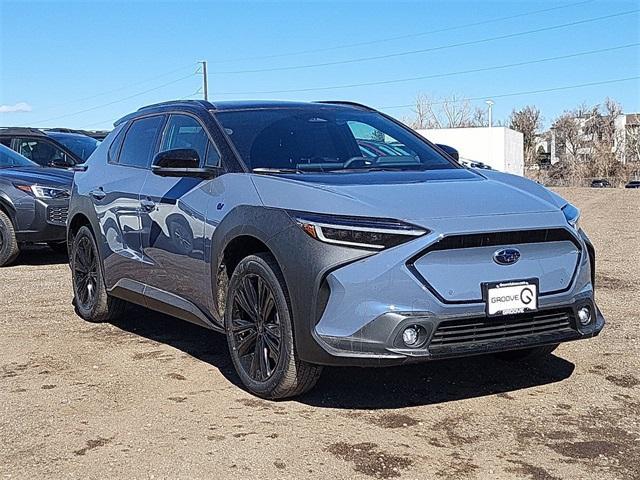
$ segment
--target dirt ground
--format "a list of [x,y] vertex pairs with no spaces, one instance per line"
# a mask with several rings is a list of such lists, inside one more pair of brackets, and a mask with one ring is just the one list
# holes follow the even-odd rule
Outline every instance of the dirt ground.
[[88,325],[74,314],[71,304],[70,274],[65,258],[38,248],[24,253],[16,266],[0,270],[0,478],[126,478],[243,479],[256,478],[407,479],[523,478],[540,479],[640,479],[640,199],[639,191],[604,189],[566,189],[558,191],[583,209],[583,225],[597,248],[598,302],[609,324],[599,338],[562,345],[546,363],[515,366],[496,359],[482,357],[386,369],[328,368],[313,392],[292,401],[268,402],[253,397],[240,389],[222,336],[153,312],[135,310],[120,324]]

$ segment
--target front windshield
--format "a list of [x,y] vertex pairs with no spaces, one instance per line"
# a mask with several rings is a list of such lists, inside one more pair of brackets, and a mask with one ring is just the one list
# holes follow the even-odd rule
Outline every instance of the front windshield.
[[39,167],[39,165],[31,161],[14,151],[3,145],[0,145],[0,168],[27,167]]
[[94,138],[82,135],[68,134],[61,134],[49,133],[49,135],[84,161],[88,159],[89,157],[98,146],[100,142]]
[[319,105],[317,108],[273,108],[217,112],[216,116],[248,168],[255,171],[336,172],[390,170],[427,170],[459,168],[459,166],[445,157],[406,129],[375,112]]

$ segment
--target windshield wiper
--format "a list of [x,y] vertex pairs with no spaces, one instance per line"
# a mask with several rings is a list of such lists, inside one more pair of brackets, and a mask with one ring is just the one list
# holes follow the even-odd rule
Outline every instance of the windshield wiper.
[[305,173],[301,170],[292,168],[275,168],[259,167],[254,169],[253,167],[252,172],[256,173],[269,174],[292,174]]
[[331,172],[346,173],[369,172],[392,171],[424,171],[428,169],[424,166],[419,166],[372,166],[352,168],[342,169],[336,169],[328,170]]

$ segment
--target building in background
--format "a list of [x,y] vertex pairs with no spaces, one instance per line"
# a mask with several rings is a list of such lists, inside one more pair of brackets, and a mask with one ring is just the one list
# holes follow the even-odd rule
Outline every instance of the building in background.
[[470,127],[468,128],[426,129],[418,129],[418,133],[434,143],[445,144],[457,149],[461,158],[484,163],[496,170],[523,176],[524,172],[524,142],[522,133],[505,127]]
[[[566,127],[564,136],[558,133],[558,129],[554,127],[550,128],[549,143],[550,163],[554,165],[560,161],[569,148],[578,161],[587,162],[594,154],[596,144],[602,141],[603,132],[593,125],[593,115],[583,115],[572,118],[576,130],[566,133]],[[613,134],[611,150],[622,164],[640,161],[640,112],[631,114],[618,114],[613,121]]]

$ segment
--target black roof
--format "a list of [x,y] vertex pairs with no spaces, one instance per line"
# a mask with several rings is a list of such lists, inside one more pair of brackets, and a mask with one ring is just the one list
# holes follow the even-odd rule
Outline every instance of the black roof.
[[211,111],[250,110],[272,108],[302,108],[317,109],[319,105],[338,106],[363,110],[373,111],[373,109],[364,105],[353,102],[341,101],[299,102],[291,101],[267,100],[256,100],[222,101],[213,103],[203,100],[175,100],[150,105],[139,108],[136,112],[126,115],[118,120],[113,124],[116,126],[143,113],[161,112],[173,108],[204,109]]
[[33,137],[35,136],[46,137],[50,134],[61,136],[61,135],[70,136],[91,136],[88,131],[60,128],[42,129],[30,127],[0,127],[0,135],[13,136],[28,136]]
[[9,135],[13,136],[17,135],[40,136],[47,136],[42,130],[36,128],[26,127],[0,127],[0,135]]

